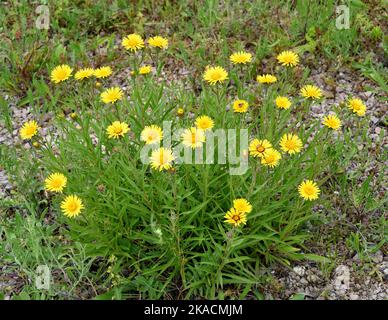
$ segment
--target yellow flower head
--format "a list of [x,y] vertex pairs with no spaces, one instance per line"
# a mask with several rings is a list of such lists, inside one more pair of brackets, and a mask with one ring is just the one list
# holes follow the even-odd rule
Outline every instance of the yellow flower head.
[[204,131],[205,130],[198,129],[194,127],[192,127],[192,128],[184,130],[184,131],[181,136],[182,141],[185,146],[190,147],[194,149],[197,148],[201,148],[203,143],[205,142],[206,137]]
[[256,77],[257,82],[262,83],[269,84],[273,83],[277,81],[277,79],[274,75],[268,74],[262,74],[264,75],[260,75]]
[[163,148],[163,147],[153,151],[150,158],[151,166],[153,169],[161,171],[170,169],[172,167],[172,163],[175,159],[171,149]]
[[252,56],[250,53],[242,51],[234,53],[230,56],[230,61],[234,64],[245,64],[251,62],[252,58]]
[[278,62],[284,66],[289,66],[293,67],[297,65],[299,62],[299,58],[297,54],[291,51],[282,51],[277,57]]
[[263,157],[261,159],[261,163],[272,168],[278,165],[281,158],[281,153],[276,150],[272,148],[265,152]]
[[233,104],[233,108],[234,112],[239,113],[243,113],[247,112],[249,105],[247,101],[245,100],[235,100]]
[[317,87],[313,85],[305,85],[305,86],[301,88],[300,93],[304,98],[318,99],[321,98],[322,94],[322,91]]
[[122,42],[122,46],[127,50],[131,50],[131,51],[135,52],[139,49],[140,49],[144,47],[144,42],[141,36],[137,34],[131,34],[123,38]]
[[68,195],[61,203],[61,208],[64,215],[71,218],[75,217],[79,215],[82,209],[84,209],[84,206],[82,201],[78,196],[74,195]]
[[298,153],[302,150],[303,144],[301,140],[297,135],[291,134],[284,134],[280,141],[280,145],[282,150],[287,153],[292,154]]
[[76,112],[72,112],[70,115],[70,118],[74,120],[75,120],[78,116]]
[[147,126],[142,130],[140,138],[142,142],[143,141],[147,144],[152,144],[157,143],[161,141],[163,137],[163,133],[162,129],[159,126],[154,125],[148,126]]
[[123,95],[123,91],[118,87],[113,87],[111,88],[110,88],[101,93],[100,97],[103,102],[107,104],[110,103],[114,103],[118,100],[121,100]]
[[209,84],[214,85],[218,83],[219,82],[221,83],[227,79],[228,79],[228,75],[227,71],[223,68],[218,66],[214,67],[210,67],[206,69],[204,75],[203,74],[203,79],[209,83]]
[[65,65],[60,65],[54,68],[51,73],[51,81],[55,83],[59,83],[66,80],[70,77],[73,70],[70,66],[63,64]]
[[242,212],[239,211],[234,208],[232,208],[225,214],[224,219],[225,217],[225,222],[233,225],[234,226],[239,226],[240,224],[245,225],[247,220],[246,215],[246,213]]
[[29,140],[34,136],[36,135],[39,129],[40,128],[35,120],[31,120],[23,124],[22,128],[20,130],[20,135],[23,140]]
[[[112,73],[112,71],[111,67],[107,66],[103,66],[105,67],[101,67],[94,70],[94,76],[97,78],[105,78],[111,75]],[[97,84],[96,82],[96,86],[98,86]]]
[[243,198],[240,198],[233,200],[233,208],[240,212],[246,213],[250,213],[252,210],[252,206],[249,201]]
[[75,73],[74,78],[77,80],[82,80],[86,78],[89,78],[94,75],[94,69],[90,68],[83,68],[85,69],[81,69]]
[[179,108],[178,107],[177,114],[179,117],[183,117],[183,116],[185,112],[183,108]]
[[366,107],[362,100],[358,98],[353,98],[348,100],[348,107],[355,113],[359,116],[364,116],[366,111]]
[[213,128],[214,126],[214,121],[208,116],[203,115],[205,116],[200,116],[196,118],[195,123],[195,124],[198,129],[205,130],[209,130]]
[[286,97],[282,96],[278,96],[275,100],[275,103],[278,108],[283,109],[289,109],[291,105],[291,101]]
[[45,180],[45,189],[48,191],[56,192],[60,192],[61,193],[66,186],[67,182],[67,179],[63,174],[59,173],[52,173],[52,174],[48,176]]
[[334,130],[338,130],[341,126],[341,120],[335,115],[329,115],[324,117],[322,124]]
[[139,74],[144,75],[149,74],[151,71],[151,67],[150,65],[146,65],[139,68]]
[[249,151],[250,155],[254,157],[258,157],[263,158],[265,153],[270,149],[272,149],[272,145],[268,140],[264,139],[264,140],[255,139],[250,143],[249,147]]
[[120,137],[122,137],[130,130],[128,126],[125,122],[115,121],[112,124],[107,127],[106,132],[107,133],[109,138],[112,138],[117,139]]
[[313,200],[318,199],[320,191],[320,190],[315,182],[311,180],[305,180],[298,186],[298,190],[301,197],[306,200]]
[[156,36],[148,39],[148,44],[152,47],[156,47],[162,49],[164,49],[168,47],[168,39],[164,38],[160,36]]

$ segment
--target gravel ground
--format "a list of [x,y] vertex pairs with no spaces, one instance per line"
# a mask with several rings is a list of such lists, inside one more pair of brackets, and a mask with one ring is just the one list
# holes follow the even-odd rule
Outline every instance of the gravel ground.
[[[298,293],[304,294],[306,299],[375,299],[379,300],[388,298],[388,256],[378,251],[367,265],[356,256],[343,260],[340,265],[335,266],[332,272],[324,275],[315,263],[304,263],[295,265],[292,270],[283,268],[275,269],[271,273],[278,283],[280,290],[267,289],[266,298],[287,299]],[[332,105],[345,101],[349,95],[356,95],[366,103],[367,109],[367,115],[370,119],[369,136],[373,142],[369,148],[375,148],[382,130],[384,134],[383,148],[387,149],[388,141],[386,134],[386,128],[382,120],[387,111],[387,106],[379,97],[375,85],[368,80],[364,79],[348,70],[344,69],[334,72],[330,71],[326,66],[322,65],[311,73],[310,79],[325,91],[326,99],[318,105],[312,105],[311,112],[312,117],[322,118],[325,113],[330,110]],[[29,107],[17,108],[13,99],[5,95],[4,99],[8,101],[11,112],[14,129],[10,134],[4,126],[0,123],[0,144],[10,145],[16,143],[21,143],[17,133],[23,122],[33,118]],[[363,176],[373,175],[376,182],[379,175],[384,175],[388,162],[383,163],[377,159],[371,158],[371,162]],[[14,187],[4,170],[0,165],[0,198],[11,197],[11,191]],[[49,121],[53,115],[49,114],[42,120],[48,124],[42,128],[43,135],[50,130]],[[380,184],[378,192],[384,195],[388,187]],[[184,78],[188,71],[184,70],[174,74]],[[128,74],[127,70],[120,76],[124,79]],[[359,149],[368,148],[366,144],[362,144]],[[354,164],[350,170],[356,170],[358,165]],[[7,285],[16,286],[19,284],[12,284],[13,279]],[[25,142],[24,147],[30,148],[29,144]]]

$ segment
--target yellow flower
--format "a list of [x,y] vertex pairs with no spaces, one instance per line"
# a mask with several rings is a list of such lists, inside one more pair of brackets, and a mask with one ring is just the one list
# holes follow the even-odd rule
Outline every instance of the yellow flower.
[[264,140],[255,139],[250,143],[249,147],[249,151],[250,155],[254,157],[258,157],[263,158],[265,153],[270,149],[272,149],[272,145],[268,140],[264,139]]
[[278,165],[281,158],[281,154],[276,150],[272,148],[265,152],[263,158],[262,156],[261,162],[262,164],[268,166],[272,168]]
[[245,225],[247,220],[246,215],[246,213],[237,211],[235,208],[232,208],[225,214],[224,219],[225,217],[225,222],[233,225],[234,226],[238,226],[241,224]]
[[287,153],[292,154],[298,153],[302,150],[303,144],[301,140],[297,135],[291,134],[284,134],[280,141],[280,145],[282,150]]
[[86,78],[88,78],[94,75],[94,70],[91,68],[83,68],[85,69],[80,69],[80,70],[76,72],[74,78],[77,80],[82,80]]
[[172,163],[175,159],[171,149],[163,148],[163,147],[153,151],[150,158],[151,166],[153,169],[161,171],[170,169],[172,167]]
[[109,139],[110,138],[118,139],[120,136],[122,137],[130,130],[128,126],[125,122],[115,121],[112,124],[107,127],[106,131],[108,135]]
[[144,75],[145,75],[151,72],[151,67],[150,65],[146,65],[139,68],[139,74]]
[[278,62],[284,66],[289,66],[293,67],[297,65],[299,62],[299,58],[297,54],[291,51],[282,51],[277,57]]
[[278,96],[275,100],[275,103],[278,108],[283,109],[289,109],[291,105],[291,101],[286,97],[282,96]]
[[184,113],[184,109],[183,108],[179,108],[178,107],[177,114],[179,117],[183,117]]
[[277,80],[278,79],[274,76],[270,74],[262,74],[264,75],[260,75],[256,77],[257,82],[262,83],[270,84],[276,82]]
[[210,67],[206,69],[204,75],[203,74],[203,79],[209,83],[209,84],[214,85],[219,82],[221,83],[227,79],[228,79],[228,75],[227,71],[223,68],[218,66],[214,67]]
[[206,138],[203,130],[192,127],[192,128],[184,130],[184,131],[181,136],[182,141],[185,146],[193,148],[193,149],[202,147],[202,145],[205,141]]
[[77,117],[78,116],[76,112],[72,112],[70,115],[71,119],[75,120]]
[[300,196],[306,200],[314,200],[318,198],[319,196],[320,190],[315,182],[311,180],[304,180],[298,187],[298,189]]
[[82,209],[84,209],[84,206],[81,199],[77,196],[75,195],[68,195],[61,203],[61,208],[65,216],[72,218],[75,217],[79,215]]
[[161,141],[163,137],[163,133],[162,129],[158,126],[154,125],[150,125],[152,126],[147,126],[142,130],[140,139],[146,143],[147,144],[151,144],[156,143]]
[[95,85],[97,88],[101,87],[102,83],[97,81],[96,80]]
[[233,208],[237,210],[238,212],[249,213],[252,211],[252,206],[249,201],[243,198],[240,198],[233,200]]
[[245,64],[251,62],[252,58],[252,56],[250,53],[242,51],[234,53],[230,56],[230,61],[234,64]]
[[366,107],[362,100],[358,98],[353,98],[348,101],[348,107],[355,113],[359,116],[364,116],[366,111]]
[[204,116],[206,115],[198,117],[197,117],[195,121],[195,124],[198,129],[207,130],[212,129],[214,126],[214,121],[208,116]]
[[302,88],[301,87],[300,93],[304,98],[319,99],[322,95],[322,94],[321,90],[317,87],[313,85],[307,85]]
[[55,83],[58,83],[66,80],[70,77],[73,70],[70,66],[63,64],[65,65],[60,65],[54,68],[51,73],[51,81]]
[[123,91],[118,87],[112,87],[114,88],[110,88],[101,93],[100,97],[103,102],[107,104],[116,102],[117,100],[121,100],[123,95]]
[[168,47],[168,39],[164,38],[160,36],[156,36],[148,39],[148,44],[152,47],[156,47],[162,49],[164,49]]
[[[107,66],[103,66],[105,67],[101,67],[94,70],[94,76],[97,78],[105,78],[111,75],[112,74],[112,70],[111,67]],[[97,87],[97,82],[96,85]]]
[[59,173],[52,173],[52,174],[48,176],[45,180],[45,188],[47,191],[58,192],[62,192],[64,188],[65,188],[67,183],[67,179],[63,174]]
[[139,49],[140,49],[144,47],[144,42],[141,36],[137,34],[131,34],[123,38],[122,42],[122,46],[127,50],[131,50],[131,51],[135,52]]
[[329,115],[324,117],[322,124],[334,130],[338,130],[341,126],[341,120],[335,115]]
[[234,112],[239,113],[243,113],[247,112],[249,105],[247,101],[243,100],[236,100],[235,102],[234,100],[233,106]]
[[29,140],[34,136],[37,134],[39,128],[40,128],[35,120],[31,120],[23,124],[22,128],[20,130],[20,135],[23,140]]

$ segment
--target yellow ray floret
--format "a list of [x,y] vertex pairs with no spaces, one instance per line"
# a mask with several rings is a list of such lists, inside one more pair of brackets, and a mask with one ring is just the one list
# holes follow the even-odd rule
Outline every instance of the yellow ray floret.
[[77,80],[82,80],[88,78],[89,78],[94,75],[94,69],[90,68],[79,69],[75,74],[74,77]]
[[39,129],[40,128],[35,120],[31,120],[23,124],[22,128],[20,130],[20,137],[24,140],[29,140],[34,136],[36,135]]
[[153,151],[150,158],[151,167],[156,170],[163,171],[161,170],[166,170],[170,169],[175,158],[173,154],[171,149],[163,148],[163,147]]
[[340,129],[341,125],[341,120],[335,115],[328,115],[323,118],[322,124],[331,129],[336,130]]
[[269,74],[264,74],[262,75],[258,75],[256,79],[258,81],[256,82],[267,84],[275,83],[277,80],[276,76]]
[[107,133],[109,138],[117,139],[124,136],[129,130],[130,130],[128,125],[124,122],[116,121],[115,120],[112,124],[107,127],[106,132]]
[[[107,66],[103,66],[103,67],[98,68],[94,70],[94,76],[97,78],[105,78],[111,75],[112,74],[112,70],[111,67]],[[97,86],[97,83],[96,84]]]
[[252,54],[248,53],[249,52],[239,51],[241,52],[236,52],[231,55],[230,57],[230,61],[234,64],[245,64],[251,62],[252,58]]
[[276,150],[272,148],[266,151],[261,159],[261,164],[268,166],[272,168],[278,165],[281,158],[281,153]]
[[70,77],[73,70],[70,66],[63,64],[65,65],[60,65],[54,68],[51,73],[51,81],[55,83],[59,83],[66,80]]
[[136,34],[130,34],[123,38],[122,42],[122,46],[127,50],[129,50],[135,52],[140,49],[144,47],[144,41],[140,35]]
[[161,141],[163,137],[163,133],[162,129],[159,126],[153,125],[149,126],[147,126],[142,130],[140,139],[146,143],[147,144],[152,144],[157,143]]
[[278,62],[284,66],[292,67],[296,66],[299,62],[299,58],[297,54],[291,51],[282,51],[277,57]]
[[258,157],[263,158],[265,153],[270,149],[272,149],[272,145],[268,140],[264,139],[264,140],[255,139],[250,143],[249,147],[249,151],[250,155],[254,157]]
[[66,186],[67,182],[67,177],[60,173],[51,173],[45,180],[45,188],[47,191],[56,192],[62,192],[63,190]]
[[240,212],[246,213],[250,213],[252,210],[252,206],[249,201],[244,198],[233,199],[233,208]]
[[243,113],[247,112],[249,105],[247,101],[245,100],[235,100],[233,104],[233,108],[234,112],[239,113]]
[[201,148],[203,143],[205,142],[206,137],[204,131],[195,127],[191,127],[190,129],[187,129],[182,133],[181,138],[183,144],[188,147],[195,148]]
[[311,180],[305,180],[298,186],[298,190],[301,197],[306,200],[314,200],[318,199],[320,191],[320,190],[315,182]]
[[75,195],[68,195],[61,203],[61,208],[64,215],[71,218],[78,216],[84,207],[82,200],[77,196]]
[[362,100],[358,98],[353,98],[348,100],[348,107],[355,113],[359,116],[364,116],[366,112],[366,107]]
[[205,130],[209,130],[213,128],[214,126],[214,122],[211,117],[204,115],[196,118],[195,123],[195,124],[198,129]]
[[289,109],[291,105],[291,100],[290,102],[289,98],[283,96],[279,96],[275,99],[275,103],[278,108],[283,109]]
[[150,65],[146,65],[139,68],[139,74],[144,75],[148,74],[150,73],[152,69]]
[[164,49],[168,47],[168,39],[165,38],[160,36],[156,36],[148,39],[148,44],[152,47],[156,47],[162,49]]
[[228,75],[227,71],[223,68],[218,66],[214,67],[210,67],[206,69],[204,75],[203,74],[203,79],[209,83],[210,85],[214,85],[218,83],[221,83],[227,79],[228,79]]
[[114,88],[110,88],[101,93],[100,97],[103,102],[107,104],[110,103],[114,103],[118,100],[121,100],[123,96],[123,91],[118,87],[112,87]]
[[225,214],[224,219],[225,217],[225,222],[233,225],[234,226],[245,225],[247,220],[246,213],[242,212],[239,211],[234,208],[232,208]]
[[280,144],[282,151],[292,154],[298,153],[302,150],[303,144],[301,140],[297,135],[293,134],[284,134],[280,140]]
[[317,87],[313,85],[307,85],[302,88],[301,87],[300,93],[304,98],[317,99],[321,98],[322,94],[322,91]]

